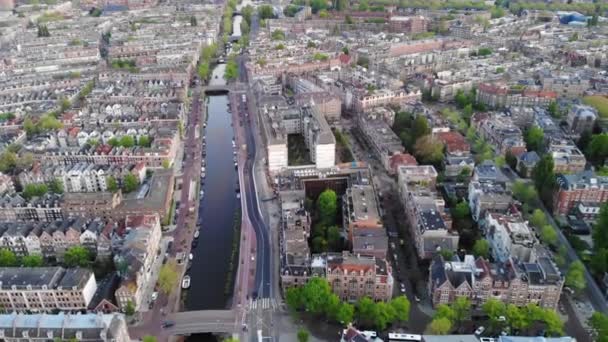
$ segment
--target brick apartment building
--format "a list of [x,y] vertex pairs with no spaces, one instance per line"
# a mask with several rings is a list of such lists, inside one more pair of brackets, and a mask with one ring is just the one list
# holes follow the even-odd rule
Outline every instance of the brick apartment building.
[[492,263],[480,257],[476,261],[472,255],[465,256],[464,261],[445,261],[441,255],[436,254],[431,262],[428,287],[433,306],[452,303],[457,297],[465,297],[470,299],[474,307],[479,308],[489,299],[494,298],[506,304],[513,304],[517,306],[524,306],[531,303],[544,308],[555,309],[558,303],[564,282],[560,272],[549,257],[540,257],[534,262],[516,262],[511,259],[504,263]]
[[97,285],[94,274],[90,270],[77,268],[73,269],[66,269],[59,267],[38,267],[34,268],[0,268],[0,303],[5,311],[12,312],[53,312],[57,310],[73,311],[78,310],[85,310],[97,289]]
[[598,206],[608,201],[608,177],[595,175],[593,171],[584,171],[576,174],[563,174],[557,176],[558,190],[554,197],[554,213],[561,215],[567,214],[579,203],[586,203],[588,206],[593,204]]

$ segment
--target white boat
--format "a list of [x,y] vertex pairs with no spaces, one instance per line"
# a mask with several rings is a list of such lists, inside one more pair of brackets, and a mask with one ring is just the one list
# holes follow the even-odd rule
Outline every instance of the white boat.
[[203,174],[206,170],[205,167],[201,167],[201,171]]
[[193,255],[191,252],[188,257],[191,262],[193,259]]
[[240,199],[241,197],[240,193],[237,193],[236,195],[237,199]]
[[201,179],[204,179],[206,175],[205,173],[201,173]]
[[200,196],[202,199],[204,195],[204,191],[200,191]]
[[196,239],[199,237],[200,233],[198,230],[196,232],[195,230],[194,237]]
[[182,288],[184,289],[188,289],[190,286],[190,280],[191,282],[190,276],[186,275],[183,279],[182,282]]

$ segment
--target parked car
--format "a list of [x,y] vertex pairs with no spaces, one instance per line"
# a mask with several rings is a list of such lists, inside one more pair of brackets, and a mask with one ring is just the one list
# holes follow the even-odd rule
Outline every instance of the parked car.
[[481,326],[477,328],[474,333],[476,336],[480,336],[485,330],[485,327]]

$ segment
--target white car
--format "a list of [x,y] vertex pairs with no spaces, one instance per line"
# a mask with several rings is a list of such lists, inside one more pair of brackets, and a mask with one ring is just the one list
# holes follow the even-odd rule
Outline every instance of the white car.
[[158,296],[158,292],[153,292],[151,298],[152,302],[153,301],[157,300]]
[[477,328],[474,333],[476,336],[480,336],[485,330],[485,327],[481,326]]
[[400,285],[400,289],[401,293],[405,293],[406,291],[404,283],[401,283]]

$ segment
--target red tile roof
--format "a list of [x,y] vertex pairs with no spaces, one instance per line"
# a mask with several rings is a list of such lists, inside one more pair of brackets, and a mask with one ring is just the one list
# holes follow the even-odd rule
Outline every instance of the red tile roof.
[[462,135],[458,132],[452,131],[446,132],[440,132],[435,134],[437,139],[441,141],[446,145],[446,149],[449,153],[466,152],[470,152],[470,146]]

